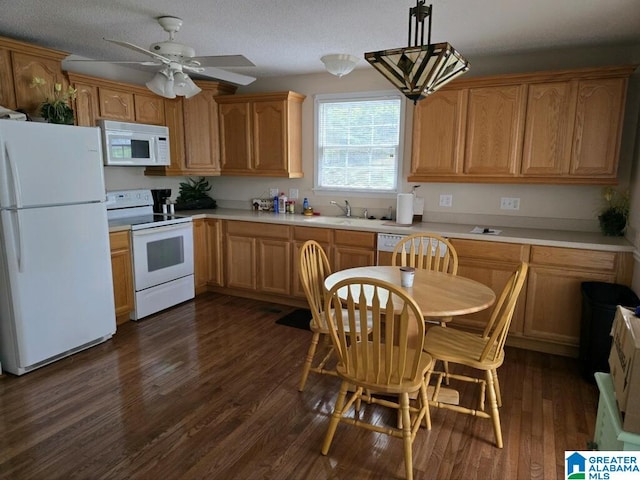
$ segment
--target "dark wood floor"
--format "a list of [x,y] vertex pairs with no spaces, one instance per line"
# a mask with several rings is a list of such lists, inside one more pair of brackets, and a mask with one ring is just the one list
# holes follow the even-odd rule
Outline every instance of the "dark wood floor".
[[[309,331],[274,324],[277,319],[292,309],[267,303],[207,293],[197,299],[137,323],[122,325],[113,340],[20,377],[6,375],[0,379],[0,479],[35,479],[388,479],[405,477],[401,440],[340,424],[328,457],[319,453],[339,383],[336,377],[311,375],[304,393],[297,392],[300,367],[311,336]],[[432,408],[433,429],[420,431],[414,444],[414,470],[416,479],[563,479],[564,450],[584,449],[593,436],[597,404],[597,388],[581,379],[577,360],[510,348],[506,363],[499,371],[505,404],[501,410],[505,449],[495,449],[490,421]],[[380,422],[393,422],[395,417],[379,409],[363,413]],[[460,393],[463,401],[473,393],[465,387]]]

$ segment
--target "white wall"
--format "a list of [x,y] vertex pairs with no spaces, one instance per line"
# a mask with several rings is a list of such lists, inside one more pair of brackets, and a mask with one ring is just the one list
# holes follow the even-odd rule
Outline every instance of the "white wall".
[[[597,213],[601,205],[601,187],[588,186],[451,184],[428,183],[420,185],[419,194],[425,198],[425,220],[459,223],[487,223],[499,226],[523,226],[597,231]],[[302,159],[305,175],[304,179],[267,179],[236,177],[211,177],[212,195],[221,207],[249,208],[251,198],[268,196],[270,187],[287,192],[291,188],[298,188],[301,198],[307,197],[314,208],[324,214],[334,215],[340,213],[336,207],[329,205],[330,200],[344,200],[345,196],[330,196],[313,194],[314,153],[313,146],[314,129],[313,96],[317,94],[374,90],[388,90],[394,87],[362,60],[357,69],[341,79],[326,73],[281,77],[263,78],[246,87],[241,87],[237,93],[263,92],[291,90],[307,95],[303,105]],[[535,52],[525,55],[482,58],[470,58],[472,68],[468,76],[575,68],[607,65],[640,64],[640,45],[624,47],[604,47],[576,50],[556,50],[552,52]],[[635,75],[630,82],[618,180],[622,186],[632,186],[634,206],[628,238],[634,239],[640,227],[640,174],[635,167],[639,158],[638,147],[639,75]],[[107,189],[145,187],[172,188],[174,198],[178,192],[178,185],[182,178],[144,177],[142,168],[106,167]],[[353,206],[354,214],[359,214],[364,207],[377,216],[386,213],[389,206],[395,207],[395,196],[368,197],[346,197]],[[405,127],[404,158],[404,179],[409,171],[411,150],[411,124],[413,105],[408,101]],[[521,197],[520,211],[509,213],[499,210],[499,200],[501,196]],[[453,208],[443,208],[438,206],[440,194],[453,194]],[[409,191],[412,184],[402,183],[402,191]],[[630,184],[632,168],[634,177]]]

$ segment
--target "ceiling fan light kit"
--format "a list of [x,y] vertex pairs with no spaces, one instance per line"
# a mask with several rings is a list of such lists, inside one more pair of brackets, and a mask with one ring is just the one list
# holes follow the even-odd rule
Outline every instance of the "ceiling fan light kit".
[[[426,6],[424,0],[417,0],[416,6],[410,9],[409,20],[408,47],[365,53],[365,59],[407,97],[415,103],[438,90],[442,86],[469,70],[470,66],[468,61],[447,42],[431,44],[431,27],[432,5]],[[427,44],[424,44],[424,20],[429,19],[428,27]],[[414,18],[414,42],[412,46],[412,18]]]
[[[148,50],[128,42],[104,38],[111,43],[150,56],[153,61],[112,61],[107,63],[137,64],[149,66],[157,66],[161,68],[146,84],[150,91],[166,98],[174,98],[179,95],[189,98],[201,92],[200,88],[194,83],[187,73],[195,73],[203,77],[240,85],[247,85],[253,82],[257,78],[224,70],[218,67],[249,67],[255,65],[242,55],[229,55],[196,57],[194,48],[175,41],[175,36],[184,22],[178,17],[166,16],[157,17],[158,24],[170,35],[168,40],[151,44]],[[93,60],[70,60],[74,61],[95,61]]]
[[321,60],[324,64],[327,71],[336,76],[341,77],[350,73],[354,68],[359,60],[357,57],[347,54],[331,54],[321,57]]

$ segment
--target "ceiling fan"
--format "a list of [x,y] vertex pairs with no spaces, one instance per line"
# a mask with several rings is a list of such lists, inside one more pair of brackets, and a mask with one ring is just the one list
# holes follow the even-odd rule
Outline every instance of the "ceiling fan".
[[197,57],[193,48],[175,41],[175,35],[182,25],[182,19],[170,16],[161,16],[156,19],[164,30],[169,33],[169,40],[151,44],[148,50],[128,42],[104,38],[104,40],[152,57],[152,61],[114,61],[106,63],[131,63],[148,66],[158,66],[162,67],[146,85],[150,90],[159,95],[168,98],[179,96],[190,98],[201,91],[186,73],[196,73],[203,76],[240,85],[247,85],[255,81],[255,77],[247,76],[224,70],[219,67],[246,67],[255,65],[245,57],[240,55],[203,56]]

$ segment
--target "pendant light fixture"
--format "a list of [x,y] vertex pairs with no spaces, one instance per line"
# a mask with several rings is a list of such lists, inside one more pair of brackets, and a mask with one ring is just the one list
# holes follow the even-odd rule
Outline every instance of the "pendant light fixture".
[[[431,44],[431,27],[432,5],[426,6],[424,0],[417,0],[416,7],[410,8],[409,20],[408,47],[365,53],[365,59],[380,72],[410,99],[415,103],[424,98],[455,78],[469,70],[469,62],[447,42]],[[424,22],[428,17],[427,44],[424,44]],[[413,44],[412,46],[412,17],[414,21]]]
[[150,81],[146,83],[147,88],[154,93],[163,97],[172,99],[178,96],[182,96],[189,98],[201,92],[201,90],[192,80],[188,75],[183,72],[181,66],[176,64],[172,64],[161,68]]

